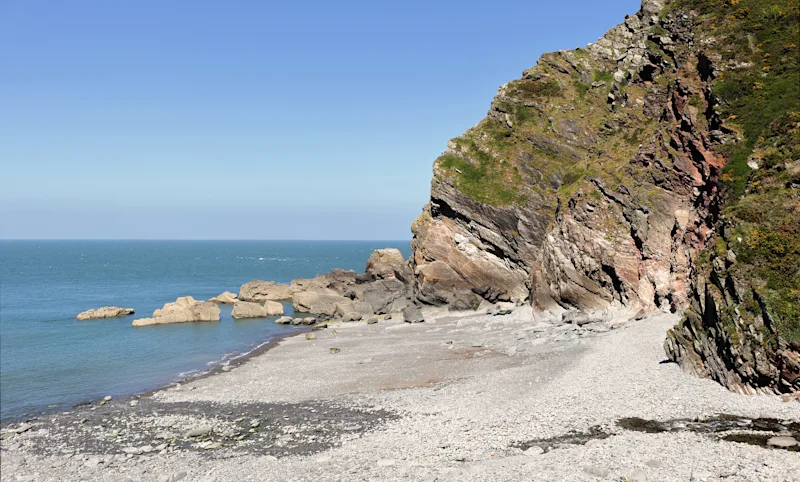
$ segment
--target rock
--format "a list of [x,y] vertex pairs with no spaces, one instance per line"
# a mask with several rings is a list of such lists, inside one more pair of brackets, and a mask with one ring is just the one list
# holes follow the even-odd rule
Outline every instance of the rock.
[[268,300],[264,302],[264,309],[267,316],[282,316],[284,313],[284,307],[280,302]]
[[710,472],[704,471],[693,471],[690,477],[690,482],[705,482],[710,480],[714,478],[714,474]]
[[186,435],[187,438],[200,437],[208,435],[213,432],[213,428],[210,426],[200,426],[190,430]]
[[110,396],[105,396],[103,399],[103,401],[108,402],[112,400],[112,396],[108,395]]
[[362,301],[346,301],[346,302],[335,303],[335,316],[344,317],[345,314],[354,312],[363,315],[373,315],[373,309],[369,303]]
[[356,274],[356,283],[366,283],[370,282],[374,280],[374,277],[370,274],[366,273]]
[[346,312],[342,318],[343,323],[344,322],[349,322],[358,321],[362,319],[362,314],[357,312],[348,312],[347,314]]
[[581,326],[592,323],[597,323],[606,321],[608,317],[604,314],[599,314],[590,312],[576,311],[567,311],[562,314],[562,322],[574,324]]
[[786,448],[793,447],[798,445],[798,440],[790,436],[776,436],[771,438],[767,440],[767,445],[780,448]]
[[320,314],[331,317],[335,315],[337,303],[347,303],[351,301],[333,290],[323,288],[312,291],[304,291],[293,294],[293,303],[295,312]]
[[410,306],[402,310],[403,320],[408,323],[420,323],[425,321],[424,317],[421,311],[418,307],[414,306]]
[[306,317],[301,320],[302,324],[307,325],[312,325],[316,323],[317,322],[317,318],[313,317]]
[[383,467],[387,467],[395,465],[396,461],[393,459],[382,459],[377,462],[377,466]]
[[368,260],[365,271],[366,273],[376,279],[396,278],[402,281],[409,279],[411,275],[411,272],[407,262],[400,250],[393,248],[375,250],[371,255]]
[[313,333],[306,333],[305,335],[305,339],[308,340],[312,340],[316,339],[316,335]]
[[293,317],[286,316],[282,316],[276,320],[276,323],[281,324],[291,324],[293,319],[291,318]]
[[134,314],[134,309],[130,308],[125,308],[110,306],[106,306],[96,309],[92,309],[79,313],[76,317],[77,320],[85,320],[100,319],[120,317]]
[[272,281],[254,280],[241,286],[239,294],[239,299],[245,301],[279,301],[292,299],[292,291],[289,285],[279,284]]
[[27,423],[22,423],[17,426],[17,427],[13,429],[9,429],[8,431],[15,434],[21,434],[28,431],[32,428],[32,425]]
[[175,472],[171,474],[163,476],[158,479],[159,482],[178,482],[186,478],[188,474],[184,471],[178,471],[180,472]]
[[226,291],[221,294],[208,300],[211,302],[221,304],[235,304],[238,300],[238,295],[235,294],[228,291]]
[[646,482],[647,480],[647,473],[642,469],[636,469],[631,475],[628,479],[631,482]]
[[377,280],[365,287],[360,299],[367,303],[371,306],[371,312],[379,314],[383,314],[401,311],[411,304],[410,286],[396,279]]
[[150,325],[202,321],[219,321],[221,312],[218,306],[214,303],[196,300],[190,296],[179,298],[175,302],[165,304],[163,308],[155,310],[152,318],[146,318],[134,320],[131,326],[146,326]]
[[379,321],[377,316],[371,316],[366,319],[366,323],[369,324],[377,324],[378,322]]
[[236,319],[249,318],[262,318],[267,316],[266,310],[264,308],[261,304],[255,302],[237,301],[234,305],[232,313],[232,317]]
[[331,347],[329,350],[330,353],[332,354],[336,354],[340,352],[341,351],[340,349],[335,347]]
[[536,446],[531,446],[522,453],[527,456],[535,456],[540,455],[544,453],[544,449],[542,447]]
[[587,473],[596,477],[605,478],[610,474],[609,470],[605,468],[593,466],[584,466],[583,471]]

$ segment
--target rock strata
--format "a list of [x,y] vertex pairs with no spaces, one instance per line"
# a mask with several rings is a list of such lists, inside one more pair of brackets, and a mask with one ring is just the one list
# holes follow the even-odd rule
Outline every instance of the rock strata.
[[77,320],[85,320],[100,319],[120,317],[134,314],[134,309],[109,306],[96,309],[92,309],[79,313],[76,317]]
[[145,318],[134,320],[132,326],[136,327],[152,325],[204,321],[219,321],[221,312],[217,304],[200,300],[196,300],[190,296],[178,298],[175,302],[165,304],[163,308],[155,310],[152,318]]

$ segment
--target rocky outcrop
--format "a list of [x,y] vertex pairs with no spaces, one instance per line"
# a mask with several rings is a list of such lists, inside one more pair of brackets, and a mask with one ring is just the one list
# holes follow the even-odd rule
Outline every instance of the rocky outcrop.
[[252,318],[263,318],[267,316],[264,306],[255,302],[238,301],[234,305],[232,312],[233,319]]
[[238,298],[243,301],[275,301],[290,300],[292,291],[288,285],[279,284],[272,281],[253,280],[241,286]]
[[76,317],[77,320],[85,320],[100,319],[120,317],[134,314],[134,309],[109,306],[96,309],[92,309],[79,313]]
[[653,15],[662,4],[646,0],[641,11],[585,49],[546,54],[520,78],[501,87],[485,119],[451,143],[435,163],[430,202],[413,226],[413,264],[417,299],[430,304],[474,303],[473,294],[490,301],[530,302],[539,310],[623,308],[631,311],[682,308],[686,303],[691,257],[707,243],[717,206],[716,184],[725,159],[713,152],[711,130],[719,129],[720,121],[709,102],[710,83],[703,54],[692,47],[692,18]]
[[597,313],[620,310],[638,318],[653,310],[687,311],[686,319],[669,335],[667,354],[689,370],[741,391],[797,391],[800,332],[800,272],[792,268],[800,234],[797,198],[800,186],[795,127],[800,110],[800,72],[796,41],[798,6],[757,0],[702,2],[687,0],[644,0],[640,11],[585,48],[544,54],[535,66],[500,88],[485,119],[451,142],[434,164],[430,201],[412,227],[414,294],[418,303],[475,306],[475,297],[493,302],[531,303],[537,311],[566,312],[575,324],[590,322]]
[[238,300],[238,296],[234,293],[226,291],[219,295],[208,300],[210,302],[221,304],[235,304]]
[[728,203],[725,220],[718,225],[714,248],[697,260],[697,272],[693,279],[694,292],[682,322],[669,332],[665,344],[666,354],[690,373],[714,379],[734,391],[745,393],[782,393],[800,392],[800,245],[800,189],[793,187],[800,184],[800,162],[795,153],[800,152],[800,109],[774,120],[760,137],[749,160],[759,166],[749,174],[744,194]]
[[261,318],[269,316],[282,316],[284,312],[283,306],[281,303],[273,301],[266,301],[262,304],[255,302],[251,302],[237,301],[234,305],[232,312],[232,317],[236,319],[247,318]]
[[375,250],[369,258],[366,266],[365,273],[376,279],[380,279],[395,278],[404,281],[410,279],[411,273],[408,261],[404,257],[399,249],[393,248]]
[[381,314],[392,313],[397,313],[411,304],[411,300],[412,294],[410,285],[397,279],[387,279],[383,280],[378,280],[368,284],[358,298],[371,307],[371,313]]
[[322,288],[316,289],[298,292],[293,295],[293,305],[296,312],[318,314],[333,317],[336,312],[336,305],[352,301],[333,290]]
[[202,321],[219,321],[221,312],[217,304],[200,300],[196,300],[190,296],[178,298],[175,302],[165,304],[163,308],[155,310],[152,318],[145,318],[134,320],[132,326],[137,327],[153,325]]

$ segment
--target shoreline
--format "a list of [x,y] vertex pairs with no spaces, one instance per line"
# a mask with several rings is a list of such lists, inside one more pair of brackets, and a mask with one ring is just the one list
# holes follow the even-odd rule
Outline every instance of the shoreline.
[[[718,480],[790,480],[800,474],[795,452],[723,439],[732,432],[678,431],[658,433],[637,430],[629,420],[676,421],[681,427],[726,413],[748,421],[766,417],[785,422],[800,421],[800,403],[783,403],[779,396],[732,394],[714,382],[684,374],[676,364],[664,364],[663,333],[677,321],[673,314],[653,314],[642,320],[580,326],[535,318],[526,306],[507,315],[437,313],[418,325],[390,319],[377,323],[331,323],[310,341],[299,333],[276,340],[231,369],[152,392],[131,406],[127,400],[113,400],[105,405],[31,422],[21,433],[3,434],[2,480],[187,480],[214,482],[252,478],[276,480],[598,480]],[[763,437],[764,432],[743,431],[749,438]]]
[[[133,400],[138,400],[172,388],[176,385],[180,385],[223,373],[247,363],[251,359],[263,354],[276,346],[284,339],[319,329],[313,326],[302,326],[298,325],[294,331],[272,335],[268,339],[249,350],[226,359],[227,356],[234,352],[223,354],[221,358],[216,361],[212,361],[213,367],[205,370],[198,370],[196,374],[178,375],[176,379],[166,384],[162,384],[155,387],[114,397],[109,403],[116,402],[123,402],[128,403]],[[67,406],[58,407],[33,413],[28,413],[17,416],[9,417],[0,420],[0,429],[4,429],[11,425],[47,417],[97,406],[101,399],[90,399]],[[226,371],[225,367],[230,367]]]

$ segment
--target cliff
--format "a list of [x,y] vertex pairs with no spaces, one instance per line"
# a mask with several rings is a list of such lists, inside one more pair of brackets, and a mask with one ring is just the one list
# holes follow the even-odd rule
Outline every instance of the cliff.
[[[530,303],[538,310],[560,314],[563,310],[645,312],[656,310],[686,310],[686,320],[671,333],[666,348],[671,357],[695,373],[716,378],[731,387],[754,384],[772,390],[797,389],[798,277],[797,137],[798,88],[797,5],[790,2],[685,0],[667,2],[644,0],[641,10],[585,48],[546,54],[520,78],[502,86],[482,122],[448,143],[447,150],[435,161],[430,200],[413,226],[412,257],[416,298],[424,304],[446,304],[463,309],[477,306],[482,300]],[[735,359],[742,351],[764,357],[770,375],[730,375],[744,363]],[[711,312],[738,313],[721,328],[709,318]],[[739,246],[723,250],[733,240]]]

